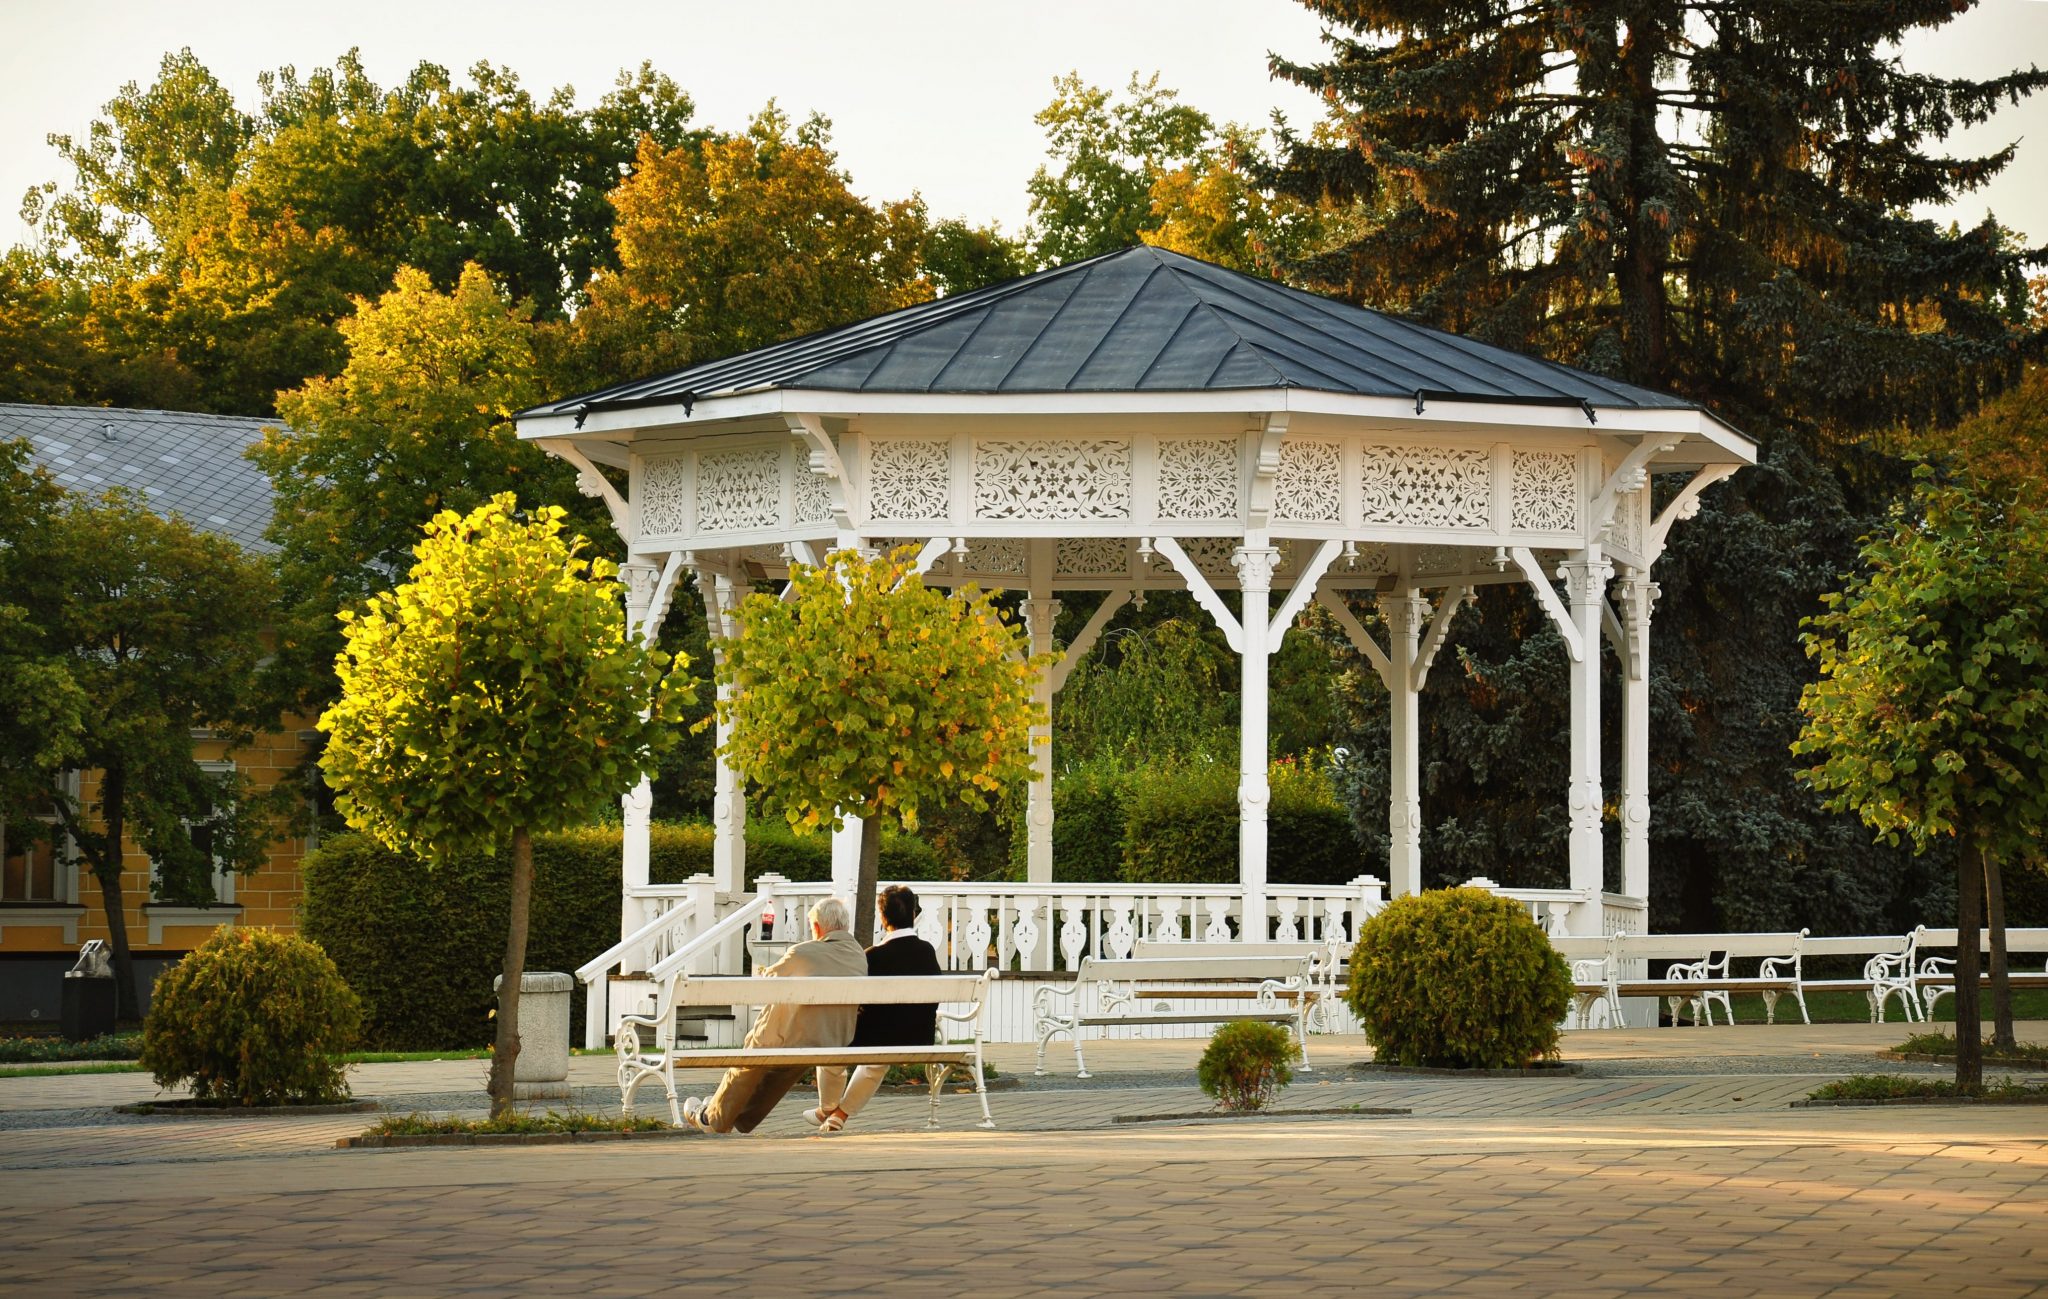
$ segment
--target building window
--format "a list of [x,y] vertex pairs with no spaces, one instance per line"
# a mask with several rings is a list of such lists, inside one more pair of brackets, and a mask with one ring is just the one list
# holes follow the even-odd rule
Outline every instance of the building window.
[[[235,873],[222,858],[216,846],[220,819],[227,808],[215,808],[201,816],[184,820],[183,824],[195,848],[214,865],[211,876],[212,903],[226,905],[235,902]],[[182,904],[206,904],[205,898],[186,898],[164,899],[164,882],[156,865],[152,862],[151,875],[152,894],[155,898]],[[203,761],[197,764],[205,772],[220,774],[232,773],[236,769],[233,761]]]
[[[0,904],[47,903],[68,903],[76,901],[75,856],[68,836],[59,829],[54,810],[36,819],[33,827],[0,819]],[[69,793],[76,794],[77,773],[69,773],[63,779]]]

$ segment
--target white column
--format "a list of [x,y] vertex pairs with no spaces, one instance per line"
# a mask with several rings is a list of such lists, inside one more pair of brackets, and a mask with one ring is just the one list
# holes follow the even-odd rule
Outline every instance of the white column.
[[[1034,688],[1034,699],[1045,712],[1046,723],[1032,728],[1033,762],[1037,777],[1027,787],[1027,882],[1048,883],[1053,880],[1053,834],[1052,761],[1050,711],[1054,693],[1050,669],[1040,672]],[[1061,609],[1061,602],[1050,598],[1050,576],[1042,581],[1045,594],[1040,594],[1041,579],[1033,573],[1033,597],[1021,603],[1030,636],[1030,652],[1035,656],[1053,652],[1053,624]]]
[[1430,613],[1429,604],[1412,586],[1381,596],[1376,605],[1389,630],[1388,669],[1384,674],[1390,697],[1389,829],[1389,894],[1398,897],[1421,891],[1419,739],[1419,692],[1416,682],[1419,637]]
[[1600,718],[1600,651],[1605,589],[1613,570],[1594,546],[1564,563],[1560,570],[1567,584],[1570,617],[1580,639],[1581,653],[1569,663],[1570,771],[1568,790],[1570,887],[1589,891],[1594,903],[1577,907],[1571,920],[1574,934],[1599,935],[1601,927],[1601,910],[1597,900],[1604,883]]
[[[650,869],[651,783],[644,778],[621,798],[622,842],[622,887],[620,937],[625,938],[645,923],[637,893],[649,883]],[[649,616],[661,571],[653,564],[630,560],[619,567],[618,578],[626,590],[625,610],[627,635],[637,636]]]
[[1647,900],[1650,886],[1649,829],[1652,809],[1649,801],[1650,729],[1649,659],[1652,611],[1661,588],[1637,573],[1620,585],[1620,619],[1625,635],[1621,654],[1624,672],[1621,788],[1623,893]]
[[[730,727],[722,721],[716,725],[716,748],[714,754],[714,798],[712,816],[714,833],[712,877],[719,892],[730,895],[743,892],[745,881],[745,818],[744,785],[740,775],[721,756],[730,738]],[[714,576],[700,569],[698,579],[706,610],[714,657],[722,657],[718,641],[738,635],[736,603],[741,594],[729,576]],[[723,684],[716,690],[720,700],[729,699],[732,687]]]
[[857,892],[864,821],[847,816],[841,829],[831,835],[831,876],[833,892],[852,906]]
[[1272,577],[1279,558],[1277,549],[1264,545],[1244,545],[1234,551],[1232,559],[1240,580],[1242,644],[1240,766],[1240,880],[1243,890],[1243,940],[1255,942],[1266,941],[1269,776],[1268,771],[1268,705],[1269,610]]

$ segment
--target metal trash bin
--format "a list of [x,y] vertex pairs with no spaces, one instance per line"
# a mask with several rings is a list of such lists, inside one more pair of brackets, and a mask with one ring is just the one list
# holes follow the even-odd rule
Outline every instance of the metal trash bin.
[[83,945],[74,967],[63,975],[60,1002],[60,1029],[62,1037],[70,1041],[84,1041],[114,1033],[117,1020],[116,984],[106,943],[94,938]]
[[[568,973],[528,971],[522,974],[518,1029],[521,1047],[514,1066],[514,1100],[566,1100],[570,1095],[567,1074],[570,1051],[571,994],[576,980]],[[493,980],[494,997],[502,986],[502,975]]]

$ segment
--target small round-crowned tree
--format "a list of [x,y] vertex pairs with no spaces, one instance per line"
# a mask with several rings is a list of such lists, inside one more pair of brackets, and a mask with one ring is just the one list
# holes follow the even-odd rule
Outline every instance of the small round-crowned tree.
[[533,870],[532,834],[583,825],[653,768],[678,736],[693,693],[678,663],[627,634],[615,564],[583,556],[585,542],[561,537],[564,510],[546,506],[521,519],[513,495],[504,492],[465,517],[444,511],[427,524],[408,582],[343,616],[347,643],[336,661],[342,696],[319,720],[330,739],[321,763],[349,825],[431,866],[466,853],[491,854],[509,840],[511,851],[510,915],[489,1084],[494,1117],[510,1109]]
[[1348,999],[1380,1062],[1399,1065],[1462,1068],[1517,1068],[1558,1056],[1559,1028],[1573,992],[1568,966],[1521,904],[1477,888],[1451,888],[1393,899],[1363,926],[1352,959]]
[[1257,1021],[1236,1021],[1217,1028],[1197,1065],[1197,1081],[1204,1092],[1216,1099],[1222,1110],[1255,1111],[1266,1107],[1293,1078],[1292,1064],[1297,1054],[1294,1041],[1285,1026]]
[[355,1045],[362,1020],[361,1002],[320,947],[298,936],[264,930],[224,927],[157,979],[145,1023],[141,1061],[161,1088],[190,1082],[196,1101],[248,1106],[335,1102],[348,1097],[342,1053]]
[[953,799],[981,811],[1007,785],[1032,778],[1029,730],[1046,719],[1034,696],[1034,682],[1052,658],[1027,656],[1022,631],[1004,620],[987,595],[968,585],[948,595],[921,582],[908,547],[871,559],[853,550],[832,552],[820,567],[791,566],[789,587],[781,596],[753,594],[740,606],[738,636],[720,643],[718,714],[730,727],[723,756],[759,788],[762,801],[800,834],[838,829],[848,817],[865,821],[855,913],[859,940],[871,940],[882,820],[916,830],[920,808]]

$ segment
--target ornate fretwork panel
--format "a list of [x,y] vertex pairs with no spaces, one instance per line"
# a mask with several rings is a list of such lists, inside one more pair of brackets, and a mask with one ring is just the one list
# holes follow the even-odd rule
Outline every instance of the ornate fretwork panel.
[[1277,519],[1294,522],[1340,522],[1342,518],[1342,449],[1337,443],[1310,439],[1290,439],[1282,444],[1280,465],[1276,480],[1274,512]]
[[1234,537],[1202,537],[1185,540],[1181,543],[1184,551],[1200,573],[1211,579],[1235,579],[1236,573],[1231,557],[1241,543],[1241,539]]
[[949,517],[951,505],[950,445],[943,440],[877,440],[868,446],[868,476],[870,512],[873,518],[896,520],[939,520]]
[[1057,572],[1060,577],[1125,576],[1129,571],[1128,542],[1122,538],[1064,538],[1057,543]]
[[1366,524],[1393,524],[1423,527],[1483,529],[1489,525],[1490,454],[1484,449],[1409,445],[1363,447],[1362,495],[1363,519]]
[[1515,450],[1512,455],[1510,506],[1510,526],[1517,531],[1550,532],[1577,532],[1580,528],[1581,496],[1577,457],[1571,452]]
[[1158,445],[1158,517],[1163,520],[1196,521],[1235,519],[1240,515],[1240,472],[1238,444],[1235,439],[1201,438],[1162,439]]
[[1414,571],[1419,575],[1465,572],[1467,564],[1466,550],[1453,546],[1425,546],[1416,547]]
[[1015,538],[992,538],[972,540],[963,568],[969,572],[1005,576],[1023,576],[1027,568],[1027,551],[1025,541]]
[[829,522],[832,517],[830,479],[825,475],[813,472],[808,465],[807,458],[799,453],[796,464],[793,497],[793,523],[798,525]]
[[974,453],[974,511],[978,518],[992,520],[1071,521],[1128,519],[1131,511],[1132,451],[1128,439],[1012,440],[978,441]]
[[678,455],[651,459],[643,462],[640,480],[640,495],[638,503],[639,531],[644,536],[681,534],[689,531],[686,457]]
[[1643,539],[1642,517],[1644,489],[1619,494],[1615,508],[1612,537],[1614,544],[1637,554],[1642,554]]
[[776,527],[781,523],[782,487],[782,454],[776,447],[706,453],[699,458],[697,493],[697,531],[704,534]]
[[1389,546],[1374,544],[1362,544],[1357,547],[1355,562],[1340,559],[1333,569],[1349,574],[1378,576],[1393,572],[1393,556]]

